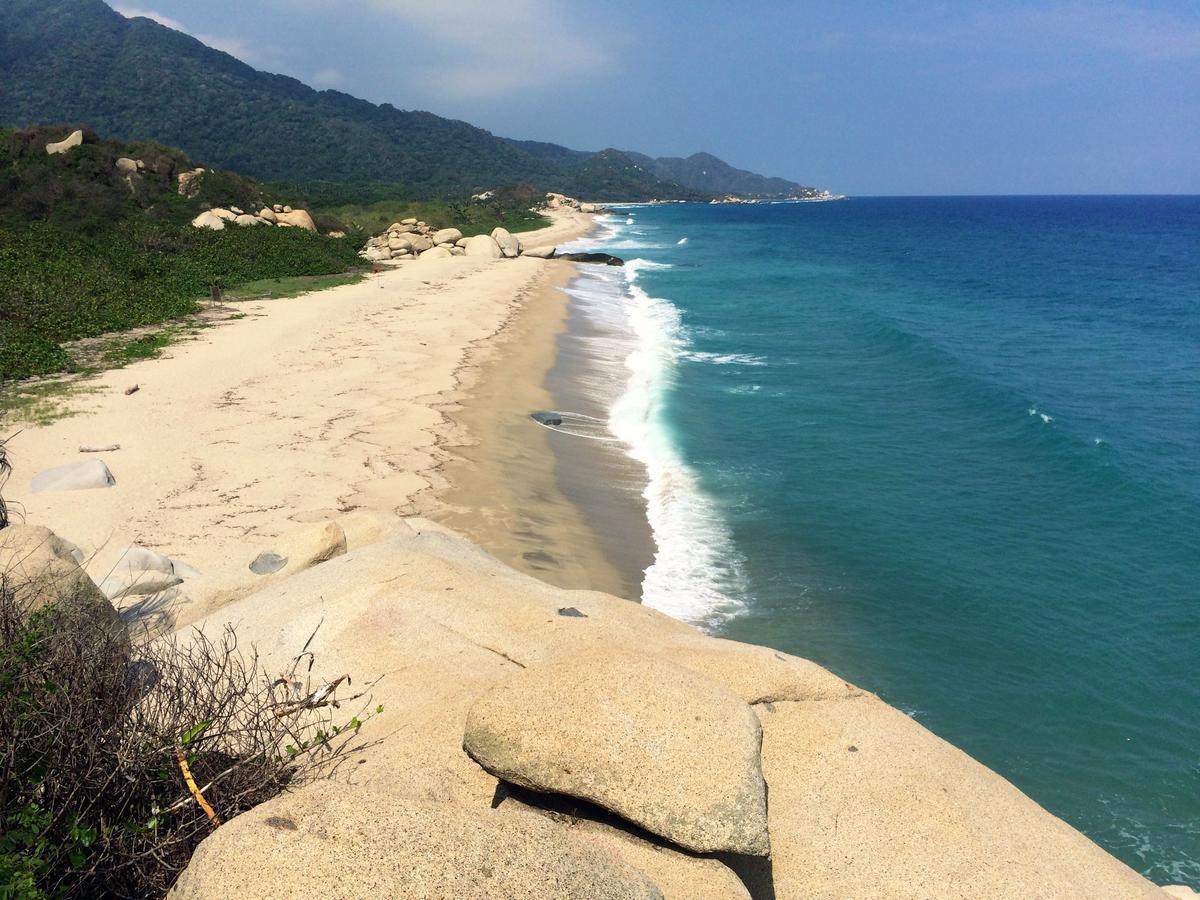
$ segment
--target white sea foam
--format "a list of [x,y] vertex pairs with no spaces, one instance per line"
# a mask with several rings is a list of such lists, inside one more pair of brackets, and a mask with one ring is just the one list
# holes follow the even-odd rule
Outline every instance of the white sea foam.
[[633,225],[634,223],[634,218],[632,217],[628,217],[625,221],[626,226],[627,225]]
[[1027,411],[1030,416],[1035,416],[1040,418],[1044,424],[1048,424],[1054,420],[1054,417],[1044,413],[1040,412],[1036,406],[1031,406]]
[[739,354],[733,353],[727,354],[699,351],[684,351],[680,356],[691,361],[711,363],[721,365],[766,366],[768,361],[762,357],[746,354]]
[[688,237],[684,237],[677,241],[678,246],[686,245],[688,242]]

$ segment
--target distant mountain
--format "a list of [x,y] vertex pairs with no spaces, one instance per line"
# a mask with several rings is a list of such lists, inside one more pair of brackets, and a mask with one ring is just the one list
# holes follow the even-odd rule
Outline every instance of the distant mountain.
[[[152,140],[179,147],[203,162],[263,179],[303,184],[384,185],[408,197],[456,196],[520,182],[596,200],[703,199],[714,194],[740,192],[729,184],[772,186],[764,195],[785,195],[792,184],[739,171],[712,157],[713,165],[692,165],[693,160],[660,160],[611,149],[592,154],[542,142],[505,140],[472,125],[423,112],[372,104],[337,91],[317,91],[292,78],[261,72],[189,36],[144,18],[127,19],[99,0],[0,0],[0,126],[22,127],[51,122],[70,122],[127,140]],[[713,177],[708,172],[735,173],[727,177]]]
[[656,159],[637,153],[626,153],[635,162],[641,164],[661,180],[676,183],[686,188],[712,195],[734,195],[742,197],[778,198],[791,198],[813,196],[819,193],[819,189],[776,177],[768,177],[736,168],[709,153],[697,153],[685,158],[664,157]]

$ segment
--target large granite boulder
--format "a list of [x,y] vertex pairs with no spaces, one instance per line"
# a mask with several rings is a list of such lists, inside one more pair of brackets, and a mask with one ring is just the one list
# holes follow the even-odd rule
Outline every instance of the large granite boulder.
[[318,894],[324,898],[464,898],[588,898],[592,900],[655,900],[663,895],[648,877],[604,847],[575,838],[570,830],[538,815],[504,816],[485,807],[477,810],[438,800],[400,798],[357,786],[319,782],[255,808],[224,824],[201,843],[169,896],[173,900],[209,900],[222,897],[254,896],[266,900],[286,900]]
[[570,252],[572,253],[559,254],[558,258],[564,259],[575,262],[594,264],[600,264],[612,266],[624,266],[624,260],[613,255],[601,252]]
[[298,227],[311,232],[316,232],[317,228],[310,214],[306,211],[301,209],[293,210],[288,207],[284,207],[284,211],[276,213],[277,223],[282,226]]
[[463,748],[488,771],[500,779],[537,791],[567,795],[590,801],[680,846],[696,852],[727,852],[763,856],[769,853],[765,786],[760,765],[761,729],[752,709],[722,684],[655,656],[607,650],[586,652],[524,670],[486,693],[470,708]]
[[433,241],[435,245],[446,244],[446,243],[453,244],[463,238],[462,232],[456,228],[447,228],[435,232],[432,236]]
[[491,236],[499,246],[503,256],[507,258],[515,258],[521,253],[521,245],[519,240],[506,229],[502,227],[497,227],[492,231]]
[[19,524],[0,530],[0,578],[14,594],[18,605],[27,612],[65,603],[95,618],[98,623],[117,628],[118,620],[116,610],[82,568],[83,554],[75,545],[58,537],[49,528]]
[[857,897],[1088,898],[1092,900],[1162,900],[1161,891],[1026,797],[1015,787],[874,696],[865,693],[850,699],[763,704],[756,707],[764,728],[763,769],[770,786],[771,865],[760,884],[750,883],[752,893],[770,888],[777,897]]
[[101,459],[89,459],[52,468],[41,472],[34,476],[31,482],[31,489],[34,493],[105,488],[115,485],[116,481],[109,469]]
[[447,249],[443,247],[436,247],[436,246],[420,254],[419,259],[423,261],[430,260],[450,258],[453,254]]
[[414,233],[405,236],[411,247],[412,252],[419,254],[431,249],[435,244],[428,236]]
[[[281,535],[254,557],[249,565],[256,575],[273,575],[279,572],[290,574],[315,566],[347,552],[346,534],[337,522],[327,521],[301,525]],[[274,567],[266,563],[267,559],[280,560],[280,564]]]
[[84,135],[82,130],[77,130],[68,135],[63,141],[48,143],[46,146],[46,151],[48,155],[64,154],[75,147],[82,145],[84,141]]
[[500,258],[502,254],[501,249],[495,240],[487,235],[480,235],[468,238],[464,248],[468,257]]
[[258,214],[259,217],[273,224],[277,222],[277,214],[269,207],[263,207]]
[[115,166],[117,171],[124,175],[130,175],[137,174],[140,169],[144,167],[139,160],[124,157],[116,159]]
[[225,220],[210,210],[202,213],[192,220],[192,226],[198,228],[207,228],[213,230],[223,230],[225,227]]
[[556,253],[556,247],[552,246],[543,246],[541,247],[522,249],[522,255],[533,258],[550,259],[554,258]]
[[244,213],[236,216],[234,222],[239,226],[257,226],[260,222],[259,218],[253,215]]

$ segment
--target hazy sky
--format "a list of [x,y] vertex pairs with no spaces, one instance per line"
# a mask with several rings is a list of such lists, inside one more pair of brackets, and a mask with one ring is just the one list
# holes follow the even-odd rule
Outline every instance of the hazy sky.
[[503,136],[552,141],[580,149],[626,148],[662,156],[707,150],[738,166],[848,193],[1200,193],[1200,2],[939,3],[935,2],[773,2],[508,0],[135,0],[111,4],[128,15],[148,15],[229,52],[252,65],[378,102],[464,119]]

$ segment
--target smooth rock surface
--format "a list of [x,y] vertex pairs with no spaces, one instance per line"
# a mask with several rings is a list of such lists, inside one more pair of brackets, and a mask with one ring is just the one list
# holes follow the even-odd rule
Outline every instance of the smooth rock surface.
[[239,226],[256,226],[261,223],[256,216],[242,213],[236,216],[234,222]]
[[262,805],[221,826],[200,844],[191,862],[168,896],[174,900],[206,900],[252,896],[266,900],[292,900],[319,895],[324,898],[479,898],[585,898],[599,900],[653,900],[663,895],[648,877],[596,842],[576,842],[569,830],[535,814],[502,816],[486,808],[474,810],[438,800],[397,799],[362,787],[320,782]]
[[491,236],[500,248],[502,255],[507,258],[513,258],[519,255],[521,251],[521,245],[519,240],[506,229],[502,227],[497,227],[492,231]]
[[64,154],[75,147],[82,145],[84,136],[82,130],[76,130],[61,141],[46,144],[46,151],[48,155]]
[[478,235],[468,239],[464,247],[467,257],[475,256],[495,259],[500,258],[502,254],[499,246],[493,238],[487,235]]
[[83,490],[112,487],[116,482],[115,478],[101,459],[89,459],[52,468],[39,473],[31,480],[31,490],[35,493],[50,491]]
[[0,531],[0,572],[14,591],[18,602],[32,610],[66,600],[81,604],[106,621],[116,623],[116,611],[81,566],[82,554],[75,545],[57,536],[48,527],[14,524]]
[[306,211],[301,209],[297,210],[293,210],[288,207],[284,207],[284,212],[276,212],[276,219],[278,224],[286,226],[298,227],[311,232],[316,232],[317,228],[310,214]]
[[556,253],[556,247],[552,246],[539,247],[523,249],[522,255],[535,258],[548,259],[554,258]]
[[1031,801],[1009,783],[870,694],[846,700],[772,703],[755,706],[764,728],[763,767],[770,789],[771,876],[776,897],[999,898],[1078,898],[1122,900],[1162,900],[1161,891]]
[[694,852],[727,852],[763,856],[769,852],[765,787],[759,761],[761,730],[752,709],[724,686],[701,675],[654,656],[606,651],[585,653],[522,671],[481,697],[470,709],[463,748],[492,775],[533,790],[568,795],[591,801],[668,840]]
[[420,254],[419,260],[429,260],[450,258],[453,254],[448,249],[441,247],[434,247]]
[[225,227],[225,220],[210,210],[202,213],[192,220],[192,226],[199,228],[207,228],[213,230],[223,230]]
[[455,228],[447,228],[436,231],[431,237],[435,245],[447,243],[453,244],[462,239],[463,235],[459,229]]

